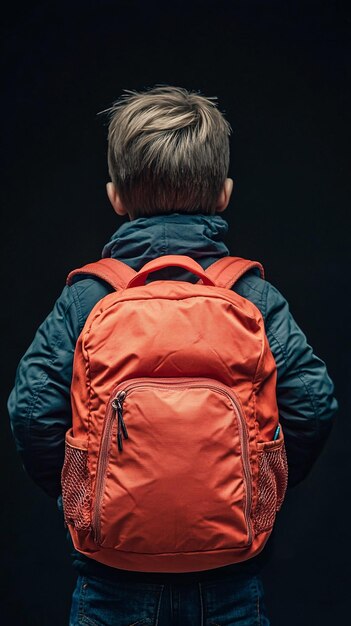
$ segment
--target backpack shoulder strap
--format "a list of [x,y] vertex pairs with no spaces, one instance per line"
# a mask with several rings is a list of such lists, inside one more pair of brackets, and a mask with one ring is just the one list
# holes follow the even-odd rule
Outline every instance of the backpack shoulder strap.
[[237,281],[240,278],[248,271],[254,268],[259,270],[261,278],[264,279],[264,271],[263,266],[259,262],[231,256],[227,256],[219,259],[212,264],[206,269],[206,273],[218,287],[231,288]]
[[130,280],[134,277],[137,272],[132,268],[123,262],[113,258],[102,258],[95,262],[87,264],[70,272],[67,277],[66,282],[67,285],[73,285],[75,276],[82,278],[83,275],[96,276],[104,280],[112,286],[115,290],[124,289]]

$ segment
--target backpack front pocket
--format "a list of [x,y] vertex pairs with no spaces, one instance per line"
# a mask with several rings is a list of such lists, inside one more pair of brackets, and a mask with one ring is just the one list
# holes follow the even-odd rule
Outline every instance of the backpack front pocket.
[[251,477],[246,422],[238,399],[230,388],[216,380],[207,378],[139,378],[124,381],[115,387],[108,404],[99,455],[95,487],[95,500],[92,523],[96,543],[105,548],[114,548],[122,551],[155,554],[235,549],[250,545],[252,538],[250,518],[251,496]]
[[88,452],[84,442],[73,437],[72,427],[66,434],[65,439],[65,457],[61,475],[62,493],[62,498],[65,523],[71,525],[77,530],[86,530],[90,528],[91,486],[87,463]]
[[270,531],[274,523],[277,511],[279,511],[285,496],[287,486],[288,474],[288,467],[283,435],[282,430],[280,430],[280,436],[277,440],[264,442],[258,442],[258,457],[259,461],[258,490],[257,502],[253,514],[253,522],[256,535],[265,531]]

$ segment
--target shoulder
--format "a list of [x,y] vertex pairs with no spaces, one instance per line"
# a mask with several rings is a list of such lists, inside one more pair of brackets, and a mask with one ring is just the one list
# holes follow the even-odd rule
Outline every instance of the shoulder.
[[103,280],[96,277],[92,278],[83,278],[74,281],[72,285],[67,286],[71,298],[74,302],[79,322],[80,329],[81,331],[89,314],[97,302],[113,291],[113,288]]
[[235,283],[232,289],[242,297],[252,302],[260,311],[263,316],[265,315],[265,309],[267,286],[268,282],[260,277],[255,270],[253,270],[248,272]]
[[285,298],[282,294],[273,284],[266,280],[261,278],[255,271],[250,271],[236,282],[232,289],[241,296],[251,301],[260,311],[265,321],[267,321],[273,311],[277,311],[279,309],[288,308],[288,304]]

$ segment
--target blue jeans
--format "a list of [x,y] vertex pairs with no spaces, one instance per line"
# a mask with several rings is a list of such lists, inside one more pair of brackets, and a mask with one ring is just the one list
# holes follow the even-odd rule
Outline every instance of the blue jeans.
[[70,621],[70,626],[139,626],[143,625],[160,626],[270,626],[264,605],[262,579],[256,575],[244,574],[225,579],[202,582],[179,584],[161,584],[127,581],[113,582],[90,576],[78,576],[76,587],[73,594]]

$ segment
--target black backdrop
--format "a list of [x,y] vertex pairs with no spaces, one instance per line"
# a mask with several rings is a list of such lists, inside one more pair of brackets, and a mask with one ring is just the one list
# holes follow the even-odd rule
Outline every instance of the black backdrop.
[[29,2],[25,7],[9,6],[2,26],[5,46],[3,72],[3,147],[2,308],[2,447],[2,589],[5,593],[1,608],[2,623],[29,626],[66,625],[74,579],[64,533],[55,505],[27,477],[16,454],[8,422],[6,400],[13,384],[16,366],[61,291],[68,271],[100,256],[103,245],[123,220],[115,216],[105,197],[107,130],[97,112],[109,106],[126,89],[142,89],[161,83],[183,86],[219,98],[219,106],[233,126],[230,176],[236,181],[231,203],[223,216],[231,225],[227,243],[233,254],[259,259],[265,266],[267,278],[289,299],[292,312],[317,354],[327,362],[340,405],[338,418],[325,450],[307,480],[290,492],[278,520],[270,562],[263,573],[273,626],[344,624],[348,610],[348,566],[347,461],[350,438],[348,372],[349,315],[348,222],[350,190],[350,16],[342,2],[222,1],[157,3],[78,0],[72,3],[63,0],[59,3]]

